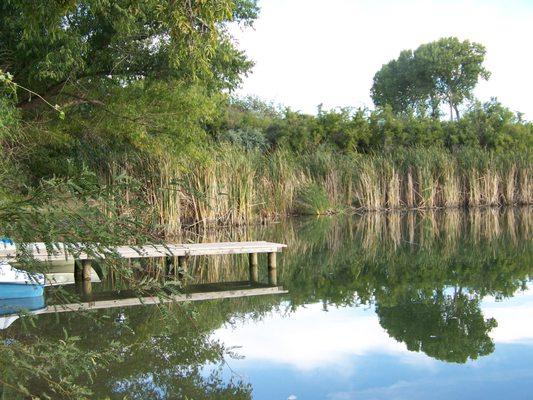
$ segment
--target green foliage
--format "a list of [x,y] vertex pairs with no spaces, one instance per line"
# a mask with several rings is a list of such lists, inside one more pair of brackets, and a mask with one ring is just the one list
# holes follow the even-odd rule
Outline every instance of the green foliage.
[[257,129],[252,128],[250,129],[245,129],[229,130],[222,133],[217,139],[222,142],[226,142],[230,143],[235,146],[245,148],[243,149],[249,150],[258,149],[263,151],[266,150],[268,145],[265,136]]
[[44,95],[56,93],[67,83],[71,85],[81,83],[90,84],[101,79],[127,82],[144,77],[200,79],[211,82],[218,87],[233,87],[239,80],[240,72],[246,71],[251,65],[232,44],[224,25],[227,21],[241,21],[248,24],[257,16],[257,6],[254,0],[225,0],[186,2],[166,2],[158,0],[143,1],[135,0],[108,1],[104,0],[84,0],[61,2],[38,1],[29,3],[8,0],[0,5],[0,52],[4,55],[1,67],[14,75],[17,82]]
[[15,103],[17,98],[16,89],[12,80],[12,77],[10,73],[5,73],[0,68],[0,143],[4,144],[3,141],[12,136],[15,129],[19,128],[20,114],[15,107]]
[[533,124],[522,120],[519,114],[514,113],[493,98],[492,100],[483,104],[476,102],[472,108],[467,112],[459,122],[456,131],[449,134],[448,142],[453,146],[461,145],[466,146],[479,146],[485,149],[508,150],[512,149],[524,151],[532,148],[533,144]]
[[411,113],[397,114],[389,104],[373,111],[347,108],[326,110],[320,107],[316,116],[303,114],[289,110],[280,111],[271,105],[263,103],[256,99],[234,100],[225,106],[221,103],[225,111],[220,113],[209,126],[211,137],[248,148],[253,147],[237,137],[253,136],[252,142],[268,141],[269,149],[286,148],[296,153],[314,152],[318,148],[329,147],[333,150],[344,153],[373,153],[394,151],[401,148],[440,147],[453,151],[466,147],[500,151],[520,151],[530,149],[533,136],[533,124],[522,119],[520,114],[513,112],[494,99],[485,103],[475,102],[459,121],[443,121],[437,118]]
[[295,206],[294,211],[300,214],[307,215],[305,214],[314,215],[326,214],[332,211],[328,196],[323,186],[317,185],[316,183],[313,183],[303,186],[296,194]]
[[205,140],[206,127],[214,117],[223,98],[222,89],[234,89],[252,64],[234,44],[227,28],[229,21],[250,25],[256,17],[258,10],[255,0],[226,0],[190,2],[138,1],[81,0],[50,3],[46,1],[27,3],[7,0],[0,5],[0,91],[0,134],[4,138],[7,128],[20,118],[24,121],[8,144],[22,169],[28,169],[34,182],[57,175],[68,176],[88,165],[96,171],[102,159],[120,153],[194,152],[190,147]]
[[451,120],[454,112],[459,120],[459,112],[458,107],[466,100],[472,100],[472,92],[479,79],[489,79],[490,73],[482,66],[486,51],[483,45],[466,40],[462,42],[453,36],[436,41],[422,45],[414,51],[410,50],[403,51],[397,60],[393,60],[386,64],[376,73],[371,91],[372,98],[376,106],[391,105],[393,112],[407,114],[411,112],[415,112],[423,116],[429,111],[434,118],[439,116],[441,103],[449,104]]
[[[94,104],[81,101],[65,106],[68,118],[61,120],[51,117],[46,123],[46,130],[40,122],[26,127],[23,137],[18,137],[16,157],[21,164],[25,165],[34,180],[56,176],[70,176],[85,167],[89,167],[94,171],[98,171],[102,163],[116,161],[129,155],[135,158],[142,157],[148,158],[163,154],[175,155],[194,152],[195,147],[206,141],[205,125],[217,115],[217,107],[223,97],[216,95],[209,95],[204,88],[177,82],[153,81],[145,80],[130,84],[126,87],[107,85],[95,90],[95,97],[105,94],[108,100]],[[50,111],[40,117],[45,118],[54,111]]]

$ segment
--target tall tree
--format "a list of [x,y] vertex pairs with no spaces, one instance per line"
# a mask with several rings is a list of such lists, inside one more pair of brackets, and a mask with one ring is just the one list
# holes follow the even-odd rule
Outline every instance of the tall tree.
[[397,60],[393,60],[383,66],[375,75],[371,91],[371,95],[375,105],[380,106],[390,105],[395,113],[404,113],[415,112],[424,115],[428,109],[434,117],[438,117],[441,104],[448,104],[450,111],[450,118],[459,118],[459,107],[464,101],[473,99],[473,90],[480,79],[488,79],[490,74],[483,66],[486,51],[483,45],[466,40],[462,41],[454,37],[440,39],[434,42],[423,44],[414,51],[408,50],[402,52]]
[[371,94],[375,105],[382,107],[389,105],[395,113],[417,112],[423,114],[427,107],[426,101],[427,95],[427,82],[418,76],[419,71],[414,68],[415,64],[413,50],[403,50],[397,59],[391,61],[383,66],[374,76],[374,83],[371,90]]
[[431,84],[431,89],[441,100],[449,105],[451,119],[455,110],[457,120],[459,117],[458,106],[464,102],[473,98],[473,90],[480,79],[488,79],[491,75],[483,66],[486,50],[483,45],[466,40],[461,42],[455,37],[441,39],[437,41],[422,45],[415,51],[414,56],[417,71],[422,71]]
[[[239,21],[246,24],[252,23],[257,14],[256,0],[167,1],[159,0],[44,0],[28,1],[5,0],[0,3],[0,69],[11,72],[19,85],[29,87],[47,98],[63,91],[65,87],[74,86],[79,90],[100,80],[116,80],[122,85],[128,82],[148,77],[202,80],[214,88],[233,88],[239,81],[241,74],[249,70],[252,64],[234,45],[225,23],[231,21]],[[19,107],[29,104],[31,97],[27,92],[20,92]],[[84,96],[76,91],[76,97]]]

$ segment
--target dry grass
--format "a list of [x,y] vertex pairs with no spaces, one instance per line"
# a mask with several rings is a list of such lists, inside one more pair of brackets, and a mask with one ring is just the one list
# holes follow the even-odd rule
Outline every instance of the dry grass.
[[531,161],[528,156],[510,154],[496,155],[479,151],[453,155],[437,149],[412,149],[389,155],[342,155],[321,151],[300,156],[280,149],[267,155],[230,146],[217,146],[192,157],[182,158],[163,156],[149,160],[137,158],[114,161],[102,169],[102,175],[108,183],[113,183],[113,177],[119,174],[127,174],[140,182],[141,191],[124,191],[124,198],[133,201],[140,198],[147,206],[147,218],[153,218],[162,226],[164,235],[170,235],[179,231],[183,225],[240,225],[251,222],[262,222],[297,213],[300,194],[309,186],[323,188],[327,198],[319,202],[310,200],[309,205],[317,204],[316,214],[323,213],[326,202],[328,213],[349,210],[392,210],[515,205],[533,205],[533,185],[530,177]]

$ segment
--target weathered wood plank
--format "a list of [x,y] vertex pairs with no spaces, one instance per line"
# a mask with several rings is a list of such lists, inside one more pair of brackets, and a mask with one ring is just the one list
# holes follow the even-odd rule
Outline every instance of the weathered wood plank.
[[[77,259],[82,260],[109,257],[112,253],[124,258],[147,258],[193,256],[264,253],[270,253],[281,252],[287,245],[262,241],[255,242],[234,242],[212,243],[182,244],[159,244],[139,246],[125,246],[109,247],[91,252],[85,247],[81,245],[65,245],[61,243],[55,244],[48,250],[44,243],[30,243],[25,249],[25,253],[40,261],[53,261]],[[23,255],[15,245],[0,246],[0,259],[15,260]]]

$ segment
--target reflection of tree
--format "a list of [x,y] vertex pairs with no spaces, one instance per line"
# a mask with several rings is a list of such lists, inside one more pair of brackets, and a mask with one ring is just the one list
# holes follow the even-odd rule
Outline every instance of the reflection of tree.
[[172,398],[195,399],[251,399],[251,385],[239,380],[225,380],[221,374],[227,352],[223,345],[212,339],[209,332],[221,325],[230,315],[216,312],[217,302],[205,304],[195,307],[194,313],[199,312],[195,318],[191,318],[193,311],[174,308],[164,319],[158,310],[147,319],[147,309],[128,310],[126,315],[133,332],[122,331],[118,338],[123,344],[122,361],[110,371],[105,371],[96,378],[95,393],[102,397],[141,399],[163,399]]
[[[394,223],[394,217],[375,216],[376,220],[360,229],[347,218],[339,219],[333,223],[316,225],[320,233],[308,227],[301,234],[313,233],[301,238],[298,251],[290,244],[284,259],[288,266],[281,282],[290,290],[293,309],[302,304],[320,301],[325,305],[348,306],[356,304],[375,304],[382,326],[397,340],[404,341],[410,350],[423,352],[438,359],[461,363],[491,353],[495,347],[487,334],[497,324],[494,319],[485,320],[479,308],[480,299],[488,295],[498,298],[512,297],[516,291],[524,289],[533,273],[531,258],[533,251],[532,241],[527,240],[529,230],[517,231],[513,218],[507,220],[510,235],[505,228],[507,223],[500,218],[498,235],[479,237],[471,225],[469,214],[459,214],[455,230],[447,233],[448,224],[443,224],[444,231],[435,230],[436,226],[424,224],[424,216],[416,215],[411,220],[403,218]],[[463,287],[453,296],[447,295],[447,287]],[[288,257],[291,251],[296,252],[293,260]],[[429,228],[424,230],[414,229],[420,226]]]
[[379,301],[376,310],[382,327],[396,340],[404,342],[410,351],[422,351],[428,355],[437,359],[452,362],[463,363],[470,359],[475,359],[481,356],[490,354],[494,349],[494,344],[488,334],[497,324],[493,318],[485,320],[479,307],[479,299],[471,298],[460,292],[453,295],[446,294],[441,291],[438,291],[431,296],[416,295],[412,297],[407,297],[393,306],[380,306]]
[[[55,360],[49,371],[50,376],[60,376],[68,374],[73,384],[90,389],[92,393],[86,398],[149,399],[183,398],[196,399],[251,399],[251,385],[239,379],[231,379],[224,374],[225,358],[232,353],[212,337],[210,333],[228,321],[241,318],[261,318],[265,311],[272,309],[279,300],[274,297],[267,296],[259,298],[239,299],[206,302],[187,306],[138,307],[104,310],[90,318],[83,314],[73,313],[39,316],[34,328],[23,329],[22,324],[13,325],[5,334],[33,351],[22,363],[37,368],[50,364],[46,360]],[[45,379],[32,378],[25,383],[27,387],[32,387],[32,393],[40,395],[46,393],[55,397]],[[75,344],[77,353],[66,357],[66,346],[56,346],[66,333],[71,337],[76,337]],[[90,379],[82,372],[89,365],[92,369]],[[3,355],[2,363],[10,364],[9,353]],[[24,380],[24,375],[17,369],[14,378]],[[41,342],[40,351],[36,350],[36,340]],[[16,398],[14,392],[9,392],[10,398]]]

